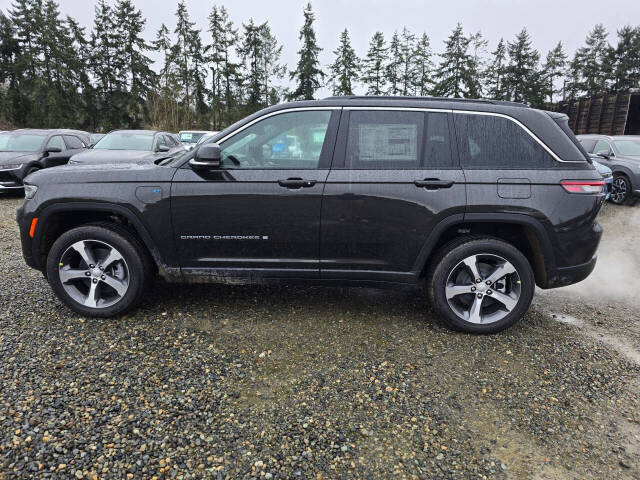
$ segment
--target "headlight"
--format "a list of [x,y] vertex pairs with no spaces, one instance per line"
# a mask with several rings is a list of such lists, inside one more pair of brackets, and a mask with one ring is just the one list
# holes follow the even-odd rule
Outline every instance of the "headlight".
[[34,185],[26,184],[24,186],[24,190],[25,198],[28,199],[32,199],[35,195],[38,189],[38,187]]
[[17,170],[21,168],[22,166],[22,164],[6,164],[4,165],[0,165],[0,170]]

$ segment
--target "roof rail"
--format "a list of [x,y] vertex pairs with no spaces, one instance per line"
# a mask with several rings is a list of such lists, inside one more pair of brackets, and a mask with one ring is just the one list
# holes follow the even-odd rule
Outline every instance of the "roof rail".
[[516,102],[497,100],[485,99],[450,98],[444,97],[409,96],[392,96],[388,95],[382,96],[376,96],[366,95],[362,96],[353,95],[349,96],[332,96],[324,98],[323,100],[401,100],[424,101],[436,101],[449,102],[472,103],[487,104],[522,107],[529,108],[529,106],[525,104]]

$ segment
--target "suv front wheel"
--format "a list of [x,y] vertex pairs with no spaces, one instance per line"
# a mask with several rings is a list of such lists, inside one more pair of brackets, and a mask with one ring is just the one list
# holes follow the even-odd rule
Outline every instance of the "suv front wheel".
[[486,237],[455,240],[444,246],[436,256],[427,278],[428,294],[431,302],[447,326],[456,330],[472,333],[494,333],[509,327],[525,314],[532,300],[535,288],[535,283],[533,271],[527,259],[520,251],[510,244],[495,238]]
[[142,298],[146,287],[151,280],[149,260],[142,246],[127,230],[116,225],[86,225],[67,231],[58,238],[52,246],[47,259],[47,278],[56,295],[75,312],[92,317],[108,317],[122,314],[136,306]]

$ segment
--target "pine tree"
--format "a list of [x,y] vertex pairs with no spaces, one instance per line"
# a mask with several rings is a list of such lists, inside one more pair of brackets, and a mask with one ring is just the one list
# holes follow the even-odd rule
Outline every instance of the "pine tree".
[[469,96],[470,92],[469,84],[471,83],[469,67],[472,62],[472,58],[468,51],[469,49],[470,40],[465,36],[461,25],[457,24],[456,28],[445,42],[445,49],[444,53],[440,55],[442,59],[435,75],[437,82],[435,89],[436,94],[440,96],[459,98]]
[[542,75],[538,68],[540,55],[538,51],[532,48],[530,38],[527,31],[524,27],[516,37],[515,42],[508,42],[509,65],[507,68],[507,74],[505,80],[505,86],[510,95],[511,100],[517,102],[523,102],[535,106],[541,106],[544,101],[544,85]]
[[400,59],[401,63],[400,74],[401,94],[404,96],[410,95],[414,93],[414,86],[416,73],[415,66],[413,59],[413,54],[415,51],[415,35],[410,32],[406,27],[404,27],[400,39]]
[[271,105],[279,102],[281,94],[281,89],[274,84],[275,80],[282,79],[286,73],[287,69],[285,65],[279,63],[282,53],[283,47],[272,33],[267,21],[260,26],[260,32],[262,47],[262,52],[261,54],[263,66],[263,73],[262,86],[265,105]]
[[402,86],[401,73],[403,64],[400,39],[396,30],[393,35],[390,42],[388,53],[388,61],[385,67],[385,77],[386,82],[389,86],[387,93],[388,95],[397,96],[402,94]]
[[191,61],[189,55],[192,50],[193,32],[194,22],[190,21],[189,15],[184,1],[180,1],[175,15],[177,19],[174,31],[176,38],[175,42],[172,47],[172,58],[176,66],[179,73],[180,83],[181,102],[184,108],[185,116],[184,121],[186,125],[191,125],[193,119],[191,90],[193,82]]
[[506,46],[503,38],[501,38],[496,48],[496,50],[491,53],[492,59],[485,73],[485,81],[487,96],[488,98],[498,100],[509,100],[509,94],[505,86],[505,79],[507,71],[507,55]]
[[556,83],[558,79],[564,76],[567,61],[567,57],[563,50],[562,42],[558,42],[557,46],[548,52],[545,62],[542,68],[544,78],[545,90],[545,96],[548,96],[550,103],[553,103],[554,95],[562,92],[562,88],[557,88]]
[[617,31],[618,39],[617,46],[612,53],[614,58],[615,65],[613,75],[614,82],[611,88],[613,92],[630,90],[632,88],[640,88],[640,27],[633,28],[628,25]]
[[308,3],[304,11],[304,24],[300,31],[299,40],[302,40],[302,48],[298,51],[299,59],[296,69],[290,73],[290,80],[296,79],[296,86],[290,96],[293,99],[303,99],[310,100],[314,98],[315,91],[320,88],[325,75],[321,68],[318,56],[322,49],[318,46],[315,31],[313,27],[313,23],[315,18],[312,8],[311,3]]
[[585,39],[586,45],[577,50],[571,63],[570,83],[569,88],[571,96],[583,95],[592,96],[606,92],[612,82],[614,52],[607,40],[608,34],[602,24],[597,24]]
[[224,124],[229,123],[227,119],[223,119],[223,115],[229,116],[229,112],[235,106],[235,98],[233,88],[238,72],[238,65],[231,60],[231,53],[235,47],[238,39],[238,33],[229,19],[225,7],[218,7],[214,5],[208,18],[209,22],[209,32],[212,38],[209,61],[213,77],[211,90],[212,106],[212,129],[220,130]]
[[16,118],[16,112],[19,107],[17,100],[19,97],[19,73],[16,67],[16,63],[20,53],[20,47],[12,20],[0,10],[0,85],[5,85],[7,89],[0,89],[0,119],[10,122]]
[[193,87],[194,107],[197,126],[204,128],[209,128],[207,97],[209,96],[206,84],[208,75],[207,68],[207,57],[208,49],[203,46],[200,34],[200,30],[192,30],[189,45],[189,54],[192,65],[191,76],[192,74]]
[[483,59],[488,43],[483,37],[480,31],[469,37],[469,46],[472,53],[469,57],[468,70],[467,76],[468,94],[469,98],[481,98],[483,89],[482,80],[483,75],[482,74],[485,68]]
[[387,62],[387,48],[385,44],[384,36],[382,32],[376,32],[373,36],[370,42],[367,54],[363,61],[363,75],[361,79],[367,88],[367,95],[383,95],[386,83],[385,72],[385,65]]
[[430,44],[430,40],[427,34],[423,33],[416,45],[413,54],[414,68],[415,72],[413,80],[413,85],[417,94],[421,96],[425,96],[429,95],[433,87],[433,77],[432,79],[434,65],[432,59],[432,53]]
[[360,61],[350,42],[348,31],[346,28],[340,35],[339,44],[338,48],[334,50],[335,60],[330,66],[331,75],[330,80],[332,87],[332,92],[334,96],[353,95],[353,88],[354,84],[357,80],[360,70]]
[[132,128],[139,128],[143,125],[146,115],[147,98],[156,81],[155,74],[150,67],[153,62],[145,53],[152,48],[142,37],[146,21],[143,17],[141,10],[136,10],[131,0],[118,0],[114,12],[116,23],[117,42],[122,53],[120,77],[124,80],[126,94],[127,107],[123,115],[127,118],[122,121]]
[[261,34],[261,29],[262,25],[256,25],[251,18],[248,24],[243,24],[244,31],[242,36],[242,40],[238,47],[238,55],[242,59],[245,82],[245,102],[250,112],[256,111],[263,106],[262,80],[266,74],[263,70],[264,66],[262,59],[263,46],[263,38]]

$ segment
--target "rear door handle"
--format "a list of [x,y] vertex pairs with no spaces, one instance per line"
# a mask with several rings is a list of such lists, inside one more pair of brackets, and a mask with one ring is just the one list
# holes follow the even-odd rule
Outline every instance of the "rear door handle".
[[308,188],[312,187],[316,184],[316,180],[311,180],[299,178],[290,178],[286,179],[282,179],[278,180],[278,184],[283,187],[290,189]]
[[434,190],[444,188],[450,188],[455,182],[452,180],[427,179],[426,179],[422,180],[415,180],[414,183],[417,187],[424,188],[428,190]]

